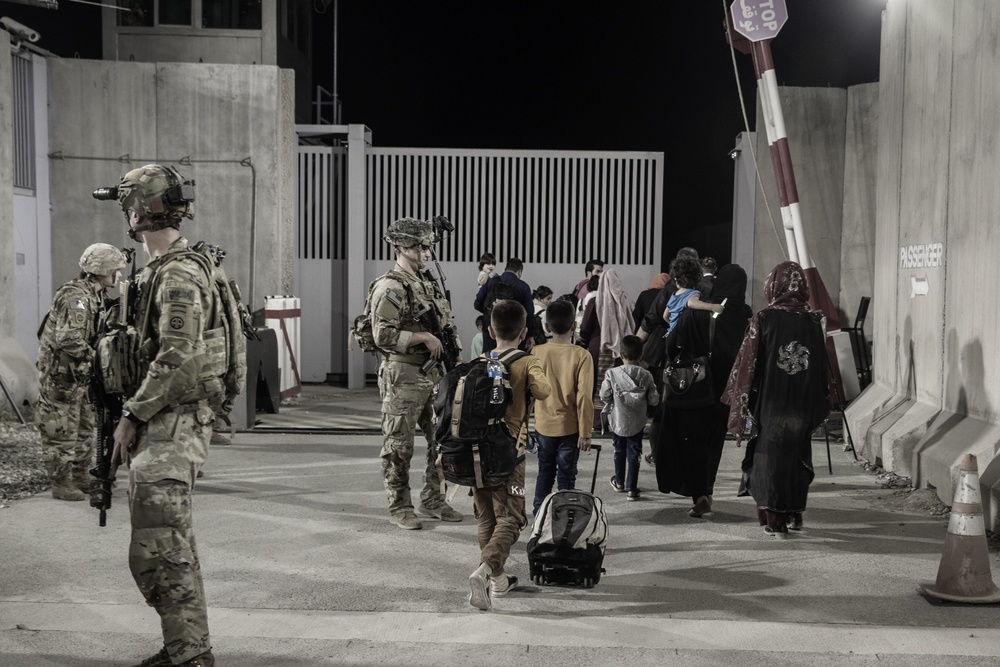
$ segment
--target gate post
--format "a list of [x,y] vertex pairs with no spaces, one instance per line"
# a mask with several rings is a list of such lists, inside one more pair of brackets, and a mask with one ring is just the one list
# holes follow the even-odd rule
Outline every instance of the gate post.
[[[365,282],[366,242],[367,234],[366,183],[366,155],[371,142],[371,130],[360,124],[349,124],[348,129],[347,152],[347,211],[345,269],[346,284],[345,305],[348,327],[352,326],[354,317],[362,312],[368,286]],[[347,355],[347,369],[348,389],[360,389],[365,387],[365,353],[353,345]]]

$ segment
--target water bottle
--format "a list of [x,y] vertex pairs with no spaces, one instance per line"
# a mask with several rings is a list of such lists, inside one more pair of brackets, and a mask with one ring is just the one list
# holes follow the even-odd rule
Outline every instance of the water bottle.
[[500,362],[496,350],[490,351],[487,363],[487,376],[493,380],[490,396],[490,404],[502,404],[504,400],[503,385],[502,381],[503,375],[503,364]]

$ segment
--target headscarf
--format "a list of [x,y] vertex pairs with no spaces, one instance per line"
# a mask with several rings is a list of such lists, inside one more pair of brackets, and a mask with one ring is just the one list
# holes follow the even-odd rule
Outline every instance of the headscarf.
[[[749,397],[753,387],[759,344],[759,327],[762,313],[767,310],[780,310],[799,313],[811,312],[808,302],[809,292],[804,271],[797,262],[785,261],[774,267],[765,282],[764,295],[769,305],[753,315],[729,377],[728,383],[722,398],[723,403],[730,405],[730,413],[727,425],[728,431],[738,437],[743,436],[748,410]],[[716,297],[714,285],[712,296]]]
[[652,279],[647,289],[662,289],[668,283],[670,279],[670,275],[667,273],[660,273]]
[[595,299],[596,313],[600,327],[600,351],[610,351],[615,357],[621,357],[621,342],[624,337],[633,333],[635,326],[632,314],[633,304],[626,293],[616,272],[612,269],[607,269],[602,273]]

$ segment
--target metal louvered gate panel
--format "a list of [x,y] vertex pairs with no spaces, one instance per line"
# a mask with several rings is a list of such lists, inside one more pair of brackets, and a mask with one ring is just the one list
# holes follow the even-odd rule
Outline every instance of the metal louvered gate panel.
[[442,261],[475,262],[486,248],[499,257],[518,256],[527,264],[581,264],[596,256],[613,265],[658,264],[662,194],[663,157],[661,153],[591,153],[573,152],[372,148],[368,157],[367,191],[368,217],[366,249],[367,260],[392,260],[392,250],[380,240],[390,222],[407,215],[423,219],[445,214],[463,233],[452,235],[438,252]]
[[344,364],[342,351],[346,346],[345,332],[347,325],[342,287],[345,268],[346,199],[346,149],[342,147],[298,146],[297,151],[296,209],[297,213],[299,284],[301,303],[301,359],[299,371],[302,382],[325,382],[329,373],[342,373]]
[[[498,271],[511,256],[524,260],[526,281],[534,287],[545,283],[561,295],[583,277],[583,266],[589,259],[600,258],[616,269],[633,298],[659,270],[663,200],[663,153],[635,152],[518,151],[365,147],[363,201],[356,182],[350,190],[357,193],[351,219],[356,226],[348,237],[348,160],[345,148],[298,146],[298,217],[299,289],[302,300],[302,359],[300,369],[303,382],[317,382],[348,371],[348,327],[356,313],[346,313],[348,275],[363,279],[365,285],[388,268],[394,253],[382,239],[390,222],[404,216],[426,219],[446,215],[457,229],[436,248],[439,270],[445,275],[461,337],[467,343],[474,330],[474,278],[479,254],[492,251],[500,260]],[[363,235],[355,240],[352,254],[346,251],[348,239]]]

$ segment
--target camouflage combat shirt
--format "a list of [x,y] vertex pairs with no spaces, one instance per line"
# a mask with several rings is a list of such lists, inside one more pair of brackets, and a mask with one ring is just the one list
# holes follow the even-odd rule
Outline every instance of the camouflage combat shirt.
[[[454,325],[450,307],[447,300],[441,292],[436,281],[422,275],[415,276],[400,270],[392,270],[377,279],[371,293],[370,306],[372,329],[375,343],[385,354],[429,356],[425,347],[410,348],[413,333],[430,331],[425,321],[420,321],[419,314],[428,308],[433,309],[441,326]],[[456,348],[460,350],[461,346],[456,336]]]
[[89,279],[82,278],[67,282],[56,291],[52,305],[39,330],[39,346],[37,364],[42,384],[47,381],[64,388],[84,382],[94,358],[94,349],[90,346],[99,327],[102,314],[103,291],[96,293]]
[[140,385],[134,396],[126,401],[124,408],[144,422],[164,409],[210,399],[222,391],[218,378],[207,380],[200,373],[207,360],[203,331],[213,315],[214,293],[204,269],[196,260],[184,258],[168,261],[169,255],[186,251],[189,244],[183,237],[172,244],[163,255],[149,262],[138,279],[139,295],[135,326],[140,329],[139,360]]

